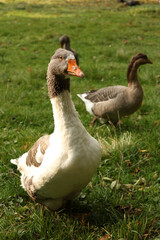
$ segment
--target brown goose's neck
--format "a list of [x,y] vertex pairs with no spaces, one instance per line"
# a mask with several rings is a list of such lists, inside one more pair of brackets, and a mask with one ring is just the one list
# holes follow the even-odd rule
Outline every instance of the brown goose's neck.
[[138,76],[137,71],[140,65],[135,61],[136,62],[131,62],[128,67],[127,76],[128,82],[128,86],[139,85],[140,85],[139,81],[138,80]]
[[69,78],[65,78],[65,76],[63,75],[52,75],[54,74],[50,71],[48,71],[47,76],[48,89],[48,93],[50,98],[51,99],[57,96],[62,92],[65,90],[68,90],[70,93],[70,80]]
[[68,50],[72,49],[70,47],[70,41],[66,41],[64,44],[64,48],[67,50]]

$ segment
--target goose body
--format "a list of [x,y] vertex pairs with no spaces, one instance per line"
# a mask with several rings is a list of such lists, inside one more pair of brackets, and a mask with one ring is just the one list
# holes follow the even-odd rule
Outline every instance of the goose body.
[[62,47],[63,49],[63,45],[65,49],[71,51],[74,55],[78,66],[79,64],[79,59],[78,54],[75,50],[70,47],[70,38],[66,35],[62,35],[59,39],[61,49]]
[[53,210],[59,209],[66,202],[71,200],[77,196],[84,187],[88,184],[96,170],[101,158],[101,150],[98,141],[91,136],[86,130],[82,124],[72,101],[69,89],[69,78],[66,78],[66,74],[73,75],[80,77],[84,76],[82,72],[78,67],[75,61],[74,55],[69,51],[62,49],[58,49],[53,56],[48,66],[47,78],[48,84],[48,90],[53,110],[54,122],[55,126],[54,131],[51,135],[46,135],[37,140],[37,141],[28,152],[23,154],[20,158],[11,160],[12,163],[17,165],[17,167],[21,174],[21,185],[27,192],[31,198]]
[[86,106],[87,111],[94,116],[94,118],[91,123],[91,126],[97,118],[98,119],[103,122],[110,121],[114,123],[117,123],[121,117],[131,114],[138,110],[141,105],[143,98],[143,90],[141,85],[138,80],[137,71],[140,65],[148,63],[152,63],[145,54],[139,54],[133,57],[128,67],[127,75],[128,81],[128,86],[122,86],[120,85],[107,87],[83,93],[78,95],[84,102]]

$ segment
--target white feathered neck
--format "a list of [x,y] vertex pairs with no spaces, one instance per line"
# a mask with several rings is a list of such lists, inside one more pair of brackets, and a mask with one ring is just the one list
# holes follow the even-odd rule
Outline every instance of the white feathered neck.
[[53,111],[54,123],[55,127],[55,131],[58,131],[64,129],[69,129],[67,128],[74,125],[74,124],[78,125],[77,124],[82,126],[84,128],[78,116],[78,114],[72,101],[71,95],[69,91],[68,90],[64,90],[62,93],[57,96],[51,99],[51,102]]
[[78,119],[78,114],[72,101],[71,95],[70,94],[68,90],[64,90],[62,93],[57,96],[53,98],[51,98],[51,101],[53,112],[54,121],[55,125],[55,129],[59,128],[60,127],[64,127],[62,128],[68,127],[71,123],[72,122],[76,120],[76,122],[79,118]]

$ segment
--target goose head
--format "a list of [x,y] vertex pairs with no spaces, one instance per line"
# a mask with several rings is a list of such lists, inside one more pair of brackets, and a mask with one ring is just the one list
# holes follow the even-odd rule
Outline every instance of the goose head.
[[67,90],[70,91],[70,79],[66,77],[68,75],[75,76],[83,78],[84,77],[84,73],[81,71],[76,62],[76,60],[72,52],[65,49],[64,49],[61,48],[57,49],[55,53],[52,57],[50,62],[48,66],[47,77],[48,91],[50,98],[52,98],[60,94],[63,90]]
[[59,39],[61,49],[62,47],[63,49],[63,45],[66,44],[70,45],[70,40],[68,36],[66,35],[62,35]]
[[131,63],[134,64],[138,67],[141,65],[149,63],[150,64],[152,64],[152,61],[147,57],[148,56],[142,53],[140,53],[138,54],[132,58]]
[[127,76],[128,80],[132,80],[130,79],[132,74],[130,73],[136,72],[140,65],[146,64],[149,63],[147,64],[152,64],[152,61],[147,57],[148,56],[142,53],[140,53],[136,55],[131,59],[129,66],[128,64]]
[[75,76],[83,78],[84,77],[84,73],[81,71],[76,62],[76,60],[72,52],[61,48],[57,49],[54,55],[53,55],[49,64],[49,70],[51,70],[52,74],[55,75],[65,76],[68,75]]

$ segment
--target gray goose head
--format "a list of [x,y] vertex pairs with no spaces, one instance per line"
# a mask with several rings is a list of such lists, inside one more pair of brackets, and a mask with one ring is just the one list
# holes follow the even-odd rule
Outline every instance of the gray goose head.
[[65,77],[68,75],[75,76],[83,78],[84,76],[83,72],[81,71],[76,62],[76,60],[72,52],[61,48],[58,48],[55,53],[52,57],[48,66],[47,76],[48,90],[50,98],[54,97],[58,95],[64,90],[66,89],[69,90],[69,87],[70,83],[69,78]]
[[52,74],[57,75],[63,75],[65,76],[66,74],[83,78],[84,76],[83,72],[80,69],[77,64],[73,53],[70,51],[60,48],[58,49],[57,49],[55,53],[52,57],[50,62],[48,66],[49,70],[51,70]]

